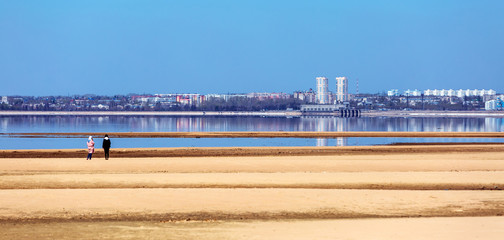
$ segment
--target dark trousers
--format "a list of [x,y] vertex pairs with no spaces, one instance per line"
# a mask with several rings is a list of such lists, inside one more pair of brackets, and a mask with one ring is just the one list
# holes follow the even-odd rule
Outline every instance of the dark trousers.
[[109,149],[108,148],[104,148],[105,158],[107,161],[109,157]]
[[87,158],[87,160],[91,160],[92,157],[92,153],[88,153]]

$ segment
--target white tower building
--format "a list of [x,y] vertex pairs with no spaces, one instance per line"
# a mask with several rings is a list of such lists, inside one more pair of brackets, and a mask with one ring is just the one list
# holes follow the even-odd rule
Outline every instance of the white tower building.
[[316,78],[317,82],[317,103],[320,104],[329,104],[329,100],[328,83],[328,79],[325,77],[318,77]]
[[345,77],[336,77],[336,89],[337,87],[336,100],[339,102],[344,102],[348,101],[348,79]]

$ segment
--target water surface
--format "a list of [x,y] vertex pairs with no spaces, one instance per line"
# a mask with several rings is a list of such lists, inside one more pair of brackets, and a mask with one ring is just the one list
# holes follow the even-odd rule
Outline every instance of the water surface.
[[[185,117],[151,116],[112,116],[108,117],[98,116],[1,116],[0,121],[0,133],[42,132],[210,132],[243,131],[402,131],[413,132],[417,131],[442,132],[500,132],[504,130],[504,118],[437,118],[429,117],[425,118],[385,117],[342,118],[334,117],[298,117],[294,118],[274,117]],[[281,138],[219,138],[215,139],[203,138],[198,139],[186,138],[114,138],[112,147],[213,147],[252,146],[348,146],[386,144],[401,142],[504,142],[503,139],[467,138],[347,138],[325,139]],[[2,136],[0,140],[0,149],[56,149],[81,148],[85,147],[85,139],[65,138],[13,138]],[[96,136],[97,147],[101,147],[101,136]]]

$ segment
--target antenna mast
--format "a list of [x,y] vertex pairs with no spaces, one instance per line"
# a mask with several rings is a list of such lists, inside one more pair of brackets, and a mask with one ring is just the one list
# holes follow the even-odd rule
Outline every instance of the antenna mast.
[[356,82],[356,95],[360,94],[359,93],[359,80],[357,77]]

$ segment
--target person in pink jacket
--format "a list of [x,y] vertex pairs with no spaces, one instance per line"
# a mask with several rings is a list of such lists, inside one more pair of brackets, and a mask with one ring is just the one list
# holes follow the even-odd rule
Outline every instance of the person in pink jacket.
[[94,144],[95,144],[93,140],[93,137],[91,136],[90,135],[87,141],[88,152],[87,159],[87,160],[91,160],[92,156],[92,155],[94,152]]

